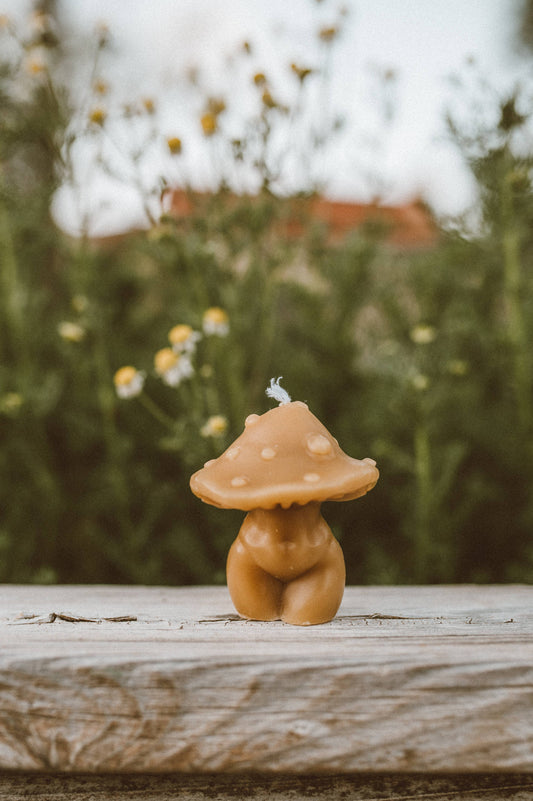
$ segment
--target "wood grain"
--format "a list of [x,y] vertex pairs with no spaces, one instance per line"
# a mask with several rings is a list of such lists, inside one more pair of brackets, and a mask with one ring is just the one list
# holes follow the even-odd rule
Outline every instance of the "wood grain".
[[517,774],[496,775],[492,774],[432,775],[393,774],[321,775],[209,774],[202,775],[180,774],[151,775],[139,774],[94,775],[84,774],[0,773],[0,801],[26,801],[29,797],[43,801],[161,801],[232,801],[239,799],[258,801],[377,801],[476,801],[531,801],[533,797],[533,777]]
[[533,773],[533,588],[521,586],[471,587],[380,587],[348,588],[338,617],[329,624],[308,628],[238,620],[223,588],[25,587],[0,586],[0,770],[103,772],[274,772],[280,774],[378,772],[491,771]]

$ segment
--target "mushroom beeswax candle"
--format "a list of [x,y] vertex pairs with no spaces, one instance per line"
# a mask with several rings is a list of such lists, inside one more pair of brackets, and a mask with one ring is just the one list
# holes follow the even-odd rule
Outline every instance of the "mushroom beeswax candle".
[[341,548],[321,514],[320,505],[325,500],[346,501],[360,497],[375,486],[379,473],[372,459],[355,460],[343,452],[337,442],[304,403],[292,400],[278,384],[273,380],[267,394],[280,402],[279,406],[261,415],[252,414],[245,420],[245,430],[219,458],[210,461],[191,477],[191,490],[205,502],[221,508],[235,508],[248,512],[237,537],[230,550],[227,562],[228,588],[237,612],[245,618],[268,621],[278,619],[296,625],[309,625],[327,622],[334,617],[341,603],[345,584],[345,565]]

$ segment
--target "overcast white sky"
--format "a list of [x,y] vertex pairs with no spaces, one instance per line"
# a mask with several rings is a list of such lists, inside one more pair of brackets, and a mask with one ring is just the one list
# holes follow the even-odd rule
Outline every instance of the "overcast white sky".
[[[224,58],[245,39],[255,43],[256,68],[266,70],[293,61],[305,63],[314,57],[310,43],[316,39],[317,24],[333,23],[342,4],[348,9],[344,33],[334,53],[331,105],[345,115],[348,125],[340,149],[327,162],[328,193],[333,197],[365,201],[377,188],[367,175],[379,176],[384,199],[393,202],[421,194],[442,214],[459,212],[472,200],[472,186],[454,149],[445,142],[444,110],[454,97],[447,79],[451,74],[462,72],[466,59],[473,57],[492,82],[510,88],[517,77],[531,69],[528,64],[513,56],[511,15],[519,0],[344,0],[186,0],[64,0],[60,6],[69,22],[78,31],[90,33],[97,21],[107,21],[115,41],[116,62],[109,67],[124,94],[163,97],[192,63],[201,66],[207,84],[226,93]],[[397,113],[388,129],[380,126],[377,111],[376,72],[388,69],[396,70],[395,97]],[[176,102],[161,103],[161,122],[168,134],[185,129],[183,108]],[[140,214],[133,198],[121,197],[120,210],[106,216],[109,227],[119,225],[124,217],[133,219]],[[0,0],[0,11],[20,15],[29,4],[24,0]],[[68,199],[63,199],[63,214],[67,215]]]

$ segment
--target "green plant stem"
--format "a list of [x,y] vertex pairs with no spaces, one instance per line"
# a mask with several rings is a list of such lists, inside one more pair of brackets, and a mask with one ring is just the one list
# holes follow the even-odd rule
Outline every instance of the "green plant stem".
[[113,498],[112,505],[113,513],[120,533],[118,539],[121,545],[117,547],[117,543],[110,542],[107,549],[107,556],[126,573],[129,579],[139,580],[135,569],[131,568],[139,562],[139,548],[143,543],[139,541],[138,530],[134,525],[131,518],[130,492],[124,455],[116,425],[116,397],[112,384],[112,372],[110,368],[107,349],[108,333],[105,328],[104,322],[100,320],[95,336],[93,352],[93,367],[96,378],[96,395],[100,414],[102,435],[107,461],[107,481]]
[[7,333],[14,358],[15,368],[17,376],[17,388],[25,397],[30,387],[30,381],[31,363],[25,321],[25,295],[19,275],[18,265],[13,238],[11,232],[9,214],[3,203],[0,207],[0,278],[3,292],[5,321],[7,325]]
[[174,419],[163,411],[146,393],[142,392],[138,397],[139,403],[148,411],[150,415],[162,425],[175,433],[176,429],[176,424]]
[[414,576],[417,583],[423,583],[427,581],[428,577],[430,548],[432,492],[431,457],[431,452],[429,434],[427,425],[424,420],[416,426],[414,434],[415,476],[416,495],[414,544],[415,548],[414,559]]
[[33,449],[30,453],[22,444],[18,452],[26,474],[25,480],[32,486],[36,504],[42,508],[39,530],[45,533],[38,537],[39,556],[46,565],[53,565],[55,560],[63,498],[57,477],[51,466],[50,449],[42,419],[36,416],[32,401],[37,391],[35,376],[38,363],[32,354],[28,317],[26,309],[28,290],[21,275],[13,238],[9,211],[4,204],[0,204],[0,299],[6,327],[6,339],[10,354],[4,352],[3,357],[6,363],[12,362],[13,388],[22,395],[23,403],[20,434],[21,442],[33,442]]
[[502,241],[504,276],[504,297],[507,316],[507,334],[512,350],[514,380],[519,421],[524,432],[531,431],[532,416],[531,397],[532,384],[529,363],[527,334],[521,299],[522,277],[521,252],[521,240],[519,228],[513,218],[512,190],[506,181],[502,195],[503,227]]

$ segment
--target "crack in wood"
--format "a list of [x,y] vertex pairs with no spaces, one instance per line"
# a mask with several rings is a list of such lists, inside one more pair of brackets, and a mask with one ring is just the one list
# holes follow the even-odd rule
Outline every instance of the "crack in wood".
[[115,623],[134,622],[138,621],[138,617],[134,615],[123,615],[111,617],[86,617],[64,613],[52,612],[46,615],[28,614],[21,615],[17,620],[12,621],[8,621],[8,625],[49,624],[56,622],[56,620],[73,623],[95,623],[110,622]]

